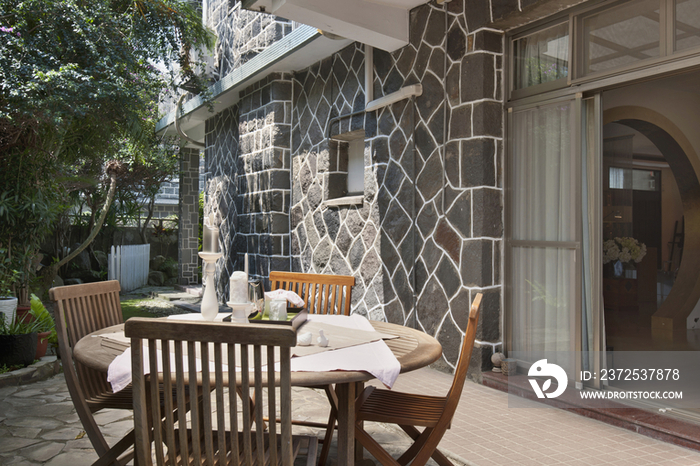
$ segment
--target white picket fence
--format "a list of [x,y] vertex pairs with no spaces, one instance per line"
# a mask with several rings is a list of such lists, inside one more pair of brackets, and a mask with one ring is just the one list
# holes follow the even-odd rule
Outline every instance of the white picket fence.
[[147,285],[149,272],[150,250],[150,244],[143,245],[112,246],[108,259],[108,276],[109,280],[119,280],[122,291],[130,291]]

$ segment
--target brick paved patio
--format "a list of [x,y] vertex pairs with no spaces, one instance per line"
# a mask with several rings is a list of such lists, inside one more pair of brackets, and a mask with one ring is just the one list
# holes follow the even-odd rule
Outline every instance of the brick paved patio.
[[[453,424],[440,446],[461,465],[568,465],[635,465],[700,465],[700,452],[669,444],[562,410],[547,408],[508,408],[508,394],[472,383],[467,383]],[[0,388],[0,465],[22,465],[75,466],[92,463],[96,457],[87,437],[79,438],[82,428],[73,408],[62,374],[27,386]],[[452,376],[429,369],[423,369],[413,373],[402,375],[396,383],[395,389],[432,394],[445,394]],[[302,410],[310,418],[323,419],[327,410],[324,395],[307,390],[296,392],[294,407],[297,419]],[[96,416],[108,435],[108,441],[114,441],[130,428],[130,411],[111,411]],[[398,429],[392,426],[375,425],[370,428],[379,441],[397,451],[408,443]]]

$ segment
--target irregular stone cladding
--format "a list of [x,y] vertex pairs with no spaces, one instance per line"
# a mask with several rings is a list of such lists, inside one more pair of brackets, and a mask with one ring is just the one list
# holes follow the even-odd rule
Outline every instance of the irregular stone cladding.
[[[488,366],[493,349],[501,342],[501,306],[502,298],[501,253],[503,238],[501,165],[503,132],[502,79],[502,33],[484,28],[484,23],[465,15],[463,3],[455,0],[444,7],[430,3],[412,10],[410,17],[410,44],[392,54],[374,49],[374,98],[382,97],[410,84],[422,83],[424,93],[413,100],[404,100],[377,111],[341,120],[329,129],[330,118],[364,109],[364,47],[356,43],[294,76],[292,148],[293,176],[291,217],[293,270],[354,275],[357,280],[352,299],[354,311],[376,319],[417,327],[436,337],[443,346],[443,357],[439,364],[447,370],[455,366],[468,317],[469,306],[477,291],[485,294],[477,338],[480,342],[473,374]],[[363,205],[330,207],[322,202],[331,188],[332,172],[339,170],[332,143],[325,136],[365,129],[365,189]]]
[[198,283],[198,247],[199,219],[198,198],[200,190],[200,151],[182,148],[180,159],[180,177],[178,194],[179,198],[178,211],[179,224],[178,235],[178,261],[180,285],[193,285]]
[[222,302],[228,295],[228,280],[233,271],[243,270],[244,253],[249,253],[249,272],[252,278],[266,278],[271,270],[289,270],[290,141],[292,84],[290,74],[274,73],[241,92],[239,103],[207,121],[206,130],[207,203],[214,207],[225,220],[220,229],[223,257],[217,264],[217,288]]
[[298,24],[283,18],[242,9],[239,1],[223,0],[208,1],[207,25],[215,31],[218,38],[216,47],[215,60],[217,67],[217,78],[220,79],[246,62],[270,45],[290,33]]
[[236,199],[238,192],[238,185],[237,181],[238,169],[237,157],[239,144],[238,121],[238,105],[226,109],[205,122],[205,141],[206,141],[204,170],[205,186],[205,213],[215,209],[219,214],[220,240],[223,256],[217,263],[217,290],[221,302],[226,301],[228,290],[227,279],[236,268],[237,257],[233,247],[238,226]]
[[[253,273],[265,277],[270,269],[354,275],[353,309],[372,318],[420,328],[440,340],[444,354],[438,365],[449,371],[456,364],[471,302],[476,292],[485,293],[470,374],[474,378],[490,366],[490,355],[501,345],[503,216],[503,33],[488,26],[493,21],[556,2],[456,0],[439,6],[433,2],[414,9],[410,15],[410,44],[391,54],[374,49],[374,98],[381,97],[413,83],[423,84],[423,95],[379,110],[340,120],[329,129],[329,119],[364,108],[364,53],[361,44],[352,45],[292,76],[276,75],[243,92],[241,103],[207,121],[207,178],[225,177],[228,191],[217,201],[227,213],[228,231],[222,235],[225,251],[220,270],[224,278],[240,267],[240,256],[245,249],[254,255]],[[221,76],[243,61],[264,30],[280,19],[238,10],[224,2],[213,2],[211,17],[221,41],[220,60]],[[333,173],[343,169],[326,135],[365,130],[365,191],[362,205],[328,206],[322,202],[332,190]],[[267,99],[267,90],[292,81],[292,99]],[[291,167],[291,184],[272,185],[272,174],[280,181]],[[288,212],[291,235],[282,226]],[[290,145],[283,141],[291,133]],[[284,120],[278,120],[283,106]],[[228,286],[221,280],[220,291]]]

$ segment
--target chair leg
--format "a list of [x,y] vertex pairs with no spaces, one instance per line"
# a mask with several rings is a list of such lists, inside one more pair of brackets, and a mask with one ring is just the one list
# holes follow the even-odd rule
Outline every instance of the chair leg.
[[94,462],[92,466],[107,466],[113,464],[120,466],[125,464],[133,458],[134,454],[133,450],[120,458],[120,457],[129,447],[134,445],[135,437],[134,431],[132,430],[104,454],[100,456],[98,460]]
[[400,466],[398,462],[375,440],[363,429],[356,425],[355,428],[355,437],[369,453],[373,455],[383,466]]
[[[398,462],[402,465],[408,464],[413,459],[427,439],[428,435],[424,436],[422,442],[417,441],[423,434],[413,426],[409,425],[399,425],[415,442],[409,450],[411,450],[416,447],[409,458],[403,458],[409,454],[409,451],[405,452],[399,459]],[[439,466],[454,466],[454,464],[443,454],[436,448],[431,457],[437,462]],[[422,432],[427,434],[430,432]]]
[[323,387],[330,404],[330,409],[329,418],[326,427],[326,432],[322,444],[322,448],[318,460],[318,466],[325,466],[329,453],[334,431],[336,426],[337,414],[337,396],[332,385]]
[[[256,406],[254,394],[253,396],[248,396],[244,395],[240,387],[236,387],[237,394],[243,403],[246,402],[247,397],[250,408],[251,423],[255,422],[256,416]],[[265,421],[267,420],[264,416],[262,428],[264,429],[268,428]]]
[[314,437],[308,437],[307,440],[307,466],[316,466],[316,461],[318,445],[318,440]]
[[326,428],[326,432],[323,440],[322,441],[322,447],[321,452],[318,458],[318,466],[325,466],[330,450],[331,445],[336,423],[337,415],[335,408],[332,407],[329,415],[329,419]]
[[413,460],[425,443],[432,429],[426,428],[422,433],[412,425],[398,425],[415,441],[397,460],[400,465],[405,466]]

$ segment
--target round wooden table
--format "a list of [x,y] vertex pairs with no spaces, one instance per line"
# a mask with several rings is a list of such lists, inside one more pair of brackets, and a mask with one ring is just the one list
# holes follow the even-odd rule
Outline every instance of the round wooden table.
[[[336,384],[335,390],[338,397],[338,466],[350,466],[362,457],[362,446],[355,446],[354,435],[355,413],[355,400],[365,382],[374,378],[369,373],[362,371],[328,371],[324,372],[291,372],[292,385],[307,386]],[[372,326],[378,331],[399,336],[399,338],[384,341],[395,355],[401,366],[401,373],[412,371],[431,364],[440,358],[442,349],[437,340],[421,331],[385,322],[371,321]],[[104,339],[98,336],[102,334],[123,332],[124,325],[120,324],[102,329],[87,335],[77,342],[73,350],[73,357],[83,365],[105,373],[113,359],[124,351],[126,347],[113,344],[103,344]]]

